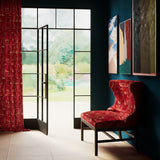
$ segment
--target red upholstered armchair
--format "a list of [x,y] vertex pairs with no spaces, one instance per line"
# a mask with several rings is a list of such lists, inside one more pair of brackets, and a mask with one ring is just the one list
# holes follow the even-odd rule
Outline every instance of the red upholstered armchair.
[[[142,86],[142,83],[138,81],[124,80],[112,80],[108,83],[113,92],[115,97],[115,101],[113,105],[106,110],[91,111],[85,112],[81,114],[81,138],[82,142],[84,137],[83,132],[84,128],[84,124],[88,126],[91,129],[95,131],[95,156],[99,155],[98,154],[98,143],[109,142],[121,141],[132,140],[136,140],[136,137],[127,132],[127,130],[136,130],[138,123],[140,107]],[[112,139],[106,140],[98,140],[98,132],[103,132],[108,136]],[[107,133],[107,131],[118,131],[119,135],[119,139],[116,139]],[[122,138],[121,131],[122,131],[129,135],[132,138]]]

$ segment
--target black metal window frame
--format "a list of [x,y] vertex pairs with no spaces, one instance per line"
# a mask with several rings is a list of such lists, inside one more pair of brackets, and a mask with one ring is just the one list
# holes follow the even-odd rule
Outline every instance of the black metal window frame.
[[[41,27],[39,26],[38,25],[39,16],[38,11],[40,9],[55,9],[55,27],[53,28],[48,27],[48,31],[53,30],[68,30],[73,31],[73,119],[75,122],[75,118],[76,120],[76,122],[74,124],[74,128],[79,128],[76,126],[79,126],[79,118],[77,118],[76,117],[75,112],[75,98],[77,97],[81,97],[83,96],[88,97],[86,96],[90,97],[90,105],[91,103],[91,87],[90,90],[90,94],[88,95],[76,95],[75,88],[75,76],[78,75],[83,74],[90,75],[90,88],[91,86],[91,27],[89,28],[76,28],[75,25],[75,11],[78,10],[90,10],[91,12],[91,9],[86,9],[80,8],[82,9],[70,8],[42,8],[22,7],[22,9],[28,8],[33,9],[37,9],[37,24],[36,28],[34,27],[22,27],[22,30],[37,30],[37,34],[38,32],[38,27]],[[90,53],[90,72],[88,73],[76,73],[75,68],[75,53],[79,52],[78,53],[82,52],[86,52]],[[57,25],[57,9],[68,9],[73,10],[73,28],[58,28]],[[82,51],[84,50],[77,51],[75,45],[75,39],[76,31],[81,31],[79,30],[90,31],[90,49],[86,51],[87,50]],[[23,97],[33,97],[37,98],[38,97],[39,89],[39,83],[37,80],[37,95],[23,95]],[[29,52],[35,52],[35,54],[38,54],[38,41],[37,43],[37,50],[22,50],[22,55],[24,51],[25,53]],[[37,76],[37,78],[39,77],[38,73],[35,73],[29,72],[31,73],[22,73],[23,75],[32,74]],[[37,112],[38,114],[38,110],[37,108]],[[91,22],[91,17],[90,20]],[[38,100],[37,103],[38,105]],[[38,72],[38,70],[36,71]]]

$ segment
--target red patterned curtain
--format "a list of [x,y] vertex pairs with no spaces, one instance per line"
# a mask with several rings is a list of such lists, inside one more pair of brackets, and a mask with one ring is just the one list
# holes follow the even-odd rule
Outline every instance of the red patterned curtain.
[[21,34],[21,0],[0,0],[0,131],[19,131],[24,130],[23,110],[22,83],[22,67]]

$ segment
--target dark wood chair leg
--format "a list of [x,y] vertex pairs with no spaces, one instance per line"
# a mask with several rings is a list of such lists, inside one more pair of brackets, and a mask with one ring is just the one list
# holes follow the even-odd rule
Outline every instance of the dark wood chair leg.
[[122,139],[122,135],[120,130],[119,132],[118,130],[119,138]]
[[81,120],[81,141],[85,140],[84,139],[84,124]]
[[95,130],[95,156],[98,156],[98,131]]
[[137,132],[137,128],[135,131],[135,136],[134,134],[135,138],[135,147],[137,151],[138,153],[139,151],[138,141],[137,137],[138,133]]

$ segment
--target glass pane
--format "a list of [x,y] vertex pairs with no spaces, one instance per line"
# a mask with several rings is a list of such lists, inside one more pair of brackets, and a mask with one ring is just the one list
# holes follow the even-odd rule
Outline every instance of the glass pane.
[[90,52],[76,52],[75,55],[75,73],[90,73]]
[[40,50],[39,55],[39,73],[42,73],[42,54]]
[[90,31],[86,30],[76,30],[75,33],[75,50],[78,51],[90,51]]
[[39,22],[38,26],[41,27],[45,25],[49,25],[49,28],[55,28],[55,9],[38,9],[38,22]]
[[22,72],[25,73],[37,73],[37,52],[22,52]]
[[46,112],[47,114],[46,109],[47,109],[46,104],[46,99],[43,99],[43,122],[47,123],[45,122],[47,122],[47,119]]
[[37,9],[27,8],[22,8],[22,27],[28,28],[26,27],[35,28],[37,27]]
[[47,80],[47,74],[43,74],[43,82],[46,82]]
[[81,10],[77,9],[76,11],[75,9],[75,28],[86,28],[90,29],[91,15],[90,10]]
[[[43,98],[46,98],[46,85],[47,84],[43,83]],[[44,78],[44,80],[45,80],[45,79]]]
[[42,120],[42,98],[39,98],[39,112],[38,116],[39,120]]
[[35,97],[36,98],[27,97],[23,97],[23,110],[24,118],[27,119],[37,118],[37,98]]
[[71,59],[73,56],[73,31],[59,30],[49,30],[49,60],[51,64],[56,64],[58,62],[63,63],[68,62],[68,59]]
[[37,95],[37,75],[35,74],[23,74],[23,95]]
[[90,74],[76,74],[75,77],[75,95],[90,95]]
[[[42,38],[43,38],[43,50],[46,49],[47,49],[47,30],[45,27],[42,31],[42,29],[39,29],[39,50],[42,50]],[[42,33],[43,33],[43,37],[42,37]]]
[[25,51],[28,50],[26,51],[31,50],[37,50],[37,30],[31,29],[22,29],[22,51]]
[[43,75],[39,74],[39,96],[43,96],[41,95],[42,91],[41,93],[42,89],[42,76]]
[[73,28],[73,10],[71,9],[57,9],[57,28]]
[[75,117],[78,117],[76,118],[80,117],[81,113],[88,111],[90,111],[90,96],[76,96],[75,99]]
[[42,50],[42,29],[37,30],[39,31],[39,50]]
[[45,27],[43,30],[43,49],[47,49],[47,29]]
[[43,54],[43,73],[47,73],[47,58],[46,51],[44,51]]

